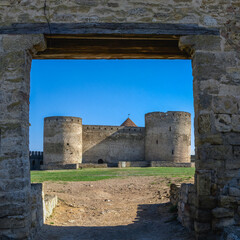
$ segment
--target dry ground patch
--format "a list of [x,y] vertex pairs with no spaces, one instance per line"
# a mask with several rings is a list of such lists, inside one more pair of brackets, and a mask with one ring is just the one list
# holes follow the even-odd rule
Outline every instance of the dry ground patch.
[[193,182],[193,177],[189,176],[181,177],[147,176],[126,176],[124,177],[108,179],[98,181],[52,182],[44,182],[45,193],[58,195],[59,203],[51,217],[47,220],[46,224],[35,240],[47,239],[66,240],[72,239],[97,240],[153,240],[158,239],[181,240],[192,239],[192,235],[187,232],[176,220],[176,213],[171,212],[171,206],[169,203],[169,185],[172,183],[189,182]]

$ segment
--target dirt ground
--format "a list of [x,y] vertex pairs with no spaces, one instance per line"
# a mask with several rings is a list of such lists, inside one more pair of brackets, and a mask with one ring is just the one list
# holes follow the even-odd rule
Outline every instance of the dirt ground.
[[171,183],[175,183],[182,182],[182,179],[176,178],[144,177],[130,177],[122,179],[113,179],[91,182],[72,182],[56,183],[48,182],[44,184],[45,193],[58,195],[59,203],[55,209],[53,215],[49,218],[36,238],[36,240],[71,240],[75,239],[84,240],[176,240],[187,240],[194,239],[191,233],[189,233],[176,221],[176,213],[170,213],[171,204],[169,202],[169,187]]

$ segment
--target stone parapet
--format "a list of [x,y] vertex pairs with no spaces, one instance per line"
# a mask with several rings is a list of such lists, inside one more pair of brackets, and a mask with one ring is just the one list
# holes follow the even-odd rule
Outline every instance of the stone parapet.
[[41,170],[56,170],[71,169],[77,169],[79,168],[79,164],[46,164],[48,165],[43,165],[41,166]]
[[47,193],[44,197],[44,223],[46,219],[51,216],[55,207],[57,206],[58,202],[58,197],[55,195],[47,195]]
[[81,168],[79,169],[84,168],[107,168],[108,166],[109,165],[102,163],[104,164],[99,164],[85,163],[80,163],[82,164],[78,164],[78,168]]
[[118,166],[119,168],[132,167],[149,167],[149,162],[145,161],[119,161]]
[[170,187],[170,202],[171,202],[173,206],[178,206],[180,192],[181,186],[181,184],[171,184]]
[[150,163],[151,167],[195,167],[195,164],[190,162],[186,163],[179,163],[164,161],[151,161]]
[[44,194],[42,184],[38,183],[40,184],[31,184],[31,227],[30,234],[31,232],[31,237],[34,237],[39,230],[40,230],[43,225],[44,221],[44,204],[43,200],[44,198]]

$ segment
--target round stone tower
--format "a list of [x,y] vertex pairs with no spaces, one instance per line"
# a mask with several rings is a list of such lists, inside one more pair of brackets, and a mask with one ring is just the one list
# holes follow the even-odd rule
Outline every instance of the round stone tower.
[[191,114],[186,112],[176,112],[170,111],[166,113],[161,112],[157,112],[147,113],[145,116],[145,158],[146,161],[166,161],[176,163],[190,163],[191,159]]
[[73,168],[77,168],[79,163],[82,163],[82,119],[75,117],[66,117],[61,116],[57,117],[48,117],[44,119],[44,150],[43,165],[43,169],[52,169]]

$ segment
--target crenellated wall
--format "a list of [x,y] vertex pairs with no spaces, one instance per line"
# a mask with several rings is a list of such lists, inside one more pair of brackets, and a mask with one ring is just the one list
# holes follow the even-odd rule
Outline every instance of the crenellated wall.
[[102,160],[109,165],[117,166],[119,161],[144,161],[144,146],[145,128],[141,127],[133,127],[113,126],[83,125],[83,163],[98,163],[98,160]]

